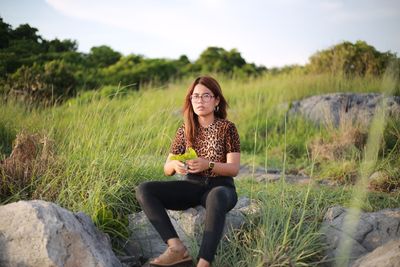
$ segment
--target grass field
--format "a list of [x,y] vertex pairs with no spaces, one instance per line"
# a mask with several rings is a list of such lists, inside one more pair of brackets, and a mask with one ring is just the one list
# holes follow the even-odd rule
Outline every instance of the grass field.
[[[242,164],[294,171],[301,170],[316,179],[329,178],[343,185],[333,188],[289,185],[284,183],[270,184],[259,184],[250,179],[237,181],[238,193],[261,201],[263,214],[246,228],[234,235],[229,243],[220,247],[214,266],[307,266],[318,265],[322,259],[323,244],[319,241],[318,230],[326,209],[333,205],[358,206],[363,210],[371,211],[389,207],[400,207],[400,191],[388,193],[368,192],[364,184],[357,184],[374,170],[384,169],[389,170],[391,182],[398,185],[400,181],[398,142],[400,127],[398,121],[384,120],[372,130],[366,148],[356,153],[350,153],[334,161],[318,161],[309,154],[309,144],[317,138],[333,139],[346,129],[337,129],[318,127],[300,118],[287,118],[286,111],[291,102],[308,96],[333,92],[385,92],[385,82],[378,78],[349,78],[325,75],[283,74],[274,76],[268,75],[255,79],[243,80],[219,78],[229,106],[228,119],[236,124],[241,138]],[[59,106],[43,109],[28,109],[17,103],[0,103],[0,155],[4,158],[10,153],[15,135],[23,130],[45,136],[54,141],[54,159],[44,173],[32,179],[23,186],[9,188],[8,193],[0,196],[2,204],[24,199],[42,199],[55,202],[73,211],[83,211],[90,215],[98,227],[115,238],[127,236],[127,215],[139,210],[134,194],[136,185],[145,180],[175,179],[163,176],[162,168],[176,130],[182,122],[180,110],[187,87],[192,79],[185,79],[161,88],[148,88],[126,94],[109,94],[88,92]],[[355,197],[363,199],[362,205],[354,201]],[[371,158],[373,162],[368,166],[364,163]],[[347,185],[350,180],[357,186]]]

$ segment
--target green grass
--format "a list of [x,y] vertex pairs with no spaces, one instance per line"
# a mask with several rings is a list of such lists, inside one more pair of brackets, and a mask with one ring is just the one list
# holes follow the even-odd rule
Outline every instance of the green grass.
[[[246,229],[235,233],[227,244],[221,246],[214,266],[292,266],[319,266],[324,261],[323,252],[325,247],[320,238],[319,229],[325,213],[330,206],[341,205],[347,207],[351,206],[352,197],[355,193],[355,189],[351,187],[324,187],[302,186],[283,183],[269,184],[254,183],[251,179],[237,181],[239,194],[248,196],[259,201],[262,208],[261,217],[249,218],[249,224]],[[371,192],[367,196],[362,208],[366,211],[371,212],[386,208],[394,208],[399,206],[400,195],[389,195],[375,192]]]
[[[33,133],[45,134],[55,141],[56,162],[46,172],[21,191],[9,196],[0,196],[3,204],[21,199],[42,199],[55,202],[73,211],[83,211],[90,215],[98,227],[115,238],[127,236],[127,214],[138,211],[139,207],[134,197],[136,185],[145,180],[174,179],[163,175],[162,167],[176,130],[182,121],[180,110],[187,87],[192,79],[187,79],[172,83],[165,88],[146,88],[142,91],[114,97],[115,90],[111,90],[113,97],[106,95],[108,89],[98,93],[89,92],[53,108],[29,110],[17,103],[0,103],[0,153],[3,158],[10,153],[12,137],[23,129]],[[244,81],[219,77],[225,95],[230,106],[228,119],[236,123],[241,139],[242,149],[242,162],[250,165],[289,170],[304,170],[316,179],[323,174],[338,179],[358,170],[362,162],[362,158],[350,156],[344,160],[317,163],[310,155],[308,145],[316,137],[330,137],[333,129],[320,128],[300,118],[286,118],[285,113],[291,102],[311,95],[335,92],[380,92],[384,90],[381,79],[371,77],[351,79],[326,75],[314,75],[286,74],[278,76],[269,75]],[[333,188],[305,187],[282,184],[259,184],[251,180],[237,181],[238,192],[262,203],[263,211],[260,217],[251,221],[247,228],[237,232],[229,243],[220,247],[215,266],[287,266],[291,264],[298,266],[317,265],[321,261],[323,246],[319,240],[318,230],[324,213],[329,206],[338,204],[348,206],[352,204],[352,197],[357,194],[351,186]],[[394,176],[398,173],[394,168],[400,164],[397,151],[399,123],[392,123],[388,132],[388,148],[380,151],[377,160],[377,168],[393,169]],[[362,207],[366,211],[399,206],[399,193],[367,193]]]

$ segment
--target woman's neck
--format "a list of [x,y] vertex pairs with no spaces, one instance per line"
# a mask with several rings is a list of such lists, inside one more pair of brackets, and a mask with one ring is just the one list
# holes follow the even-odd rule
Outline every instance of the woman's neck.
[[205,117],[201,116],[198,117],[198,121],[200,125],[200,126],[205,127],[209,126],[210,125],[214,122],[215,117],[214,114],[210,114],[210,115]]

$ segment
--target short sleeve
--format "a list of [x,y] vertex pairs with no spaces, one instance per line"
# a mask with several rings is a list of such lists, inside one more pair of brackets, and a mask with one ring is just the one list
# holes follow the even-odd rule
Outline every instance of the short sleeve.
[[174,139],[171,145],[170,149],[170,153],[173,154],[181,154],[185,153],[186,149],[186,145],[184,131],[184,126],[180,126],[177,131]]
[[240,152],[240,140],[239,135],[235,126],[234,123],[229,123],[226,136],[226,153]]

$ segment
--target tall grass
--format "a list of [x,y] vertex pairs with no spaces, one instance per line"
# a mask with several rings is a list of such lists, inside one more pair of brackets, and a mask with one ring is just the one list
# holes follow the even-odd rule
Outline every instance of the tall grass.
[[[377,163],[381,143],[386,122],[387,113],[387,106],[386,99],[383,99],[377,109],[370,127],[370,132],[365,152],[364,158],[360,167],[360,178],[357,182],[354,195],[351,202],[351,208],[346,216],[343,226],[347,233],[354,233],[357,227],[361,212],[362,205],[366,199],[367,193],[368,180],[375,168]],[[353,242],[349,235],[344,235],[340,241],[338,249],[338,256],[336,260],[336,266],[348,266],[351,259],[350,256],[352,250]],[[399,75],[397,66],[393,66],[386,71],[386,72],[382,82],[382,86],[385,95],[392,95],[396,88],[397,80]]]
[[[81,210],[90,215],[98,227],[115,238],[127,236],[126,219],[127,214],[140,210],[134,196],[135,187],[141,182],[147,180],[175,179],[163,176],[162,167],[176,130],[182,122],[180,110],[187,87],[192,79],[187,79],[171,83],[165,88],[146,88],[138,92],[132,92],[121,96],[87,93],[62,105],[51,108],[28,110],[16,103],[0,103],[0,150],[4,158],[10,151],[11,136],[23,129],[33,132],[44,133],[55,140],[57,161],[44,175],[34,180],[24,193],[14,195],[1,200],[2,204],[21,199],[37,198],[56,202],[62,206],[75,211]],[[299,118],[286,118],[286,112],[291,102],[312,95],[333,92],[382,92],[381,80],[376,78],[347,78],[338,76],[285,74],[278,76],[266,75],[257,79],[241,80],[218,77],[230,106],[228,118],[236,124],[241,138],[242,162],[255,166],[264,166],[270,168],[306,168],[312,173],[314,161],[308,156],[307,143],[317,135],[328,135],[328,131]],[[351,192],[343,189],[330,190],[307,187],[296,187],[281,183],[275,185],[257,184],[252,180],[237,182],[239,193],[261,201],[263,209],[262,215],[252,220],[249,228],[238,232],[227,245],[221,246],[214,266],[260,266],[317,265],[322,259],[323,246],[319,241],[318,228],[325,210],[332,204],[348,204],[351,198]],[[398,204],[398,195],[387,199],[383,206],[392,206]],[[380,198],[367,195],[367,199],[372,199],[368,208],[373,209],[377,204],[372,201]]]
[[[266,190],[266,184],[255,184],[249,179],[237,181],[239,194],[248,196],[252,195],[254,199],[258,201],[262,210],[259,216],[249,216],[246,228],[236,232],[231,236],[228,242],[222,244],[219,248],[216,260],[214,265],[220,267],[228,266],[243,267],[260,266],[264,267],[279,266],[320,266],[328,260],[324,256],[324,251],[326,247],[321,238],[320,226],[324,215],[328,208],[335,205],[351,207],[352,197],[356,192],[354,188],[339,187],[335,188],[327,187],[301,186],[283,183],[269,184]],[[367,196],[361,208],[364,210],[373,211],[385,208],[398,206],[400,199],[399,195],[388,195],[370,192]]]

